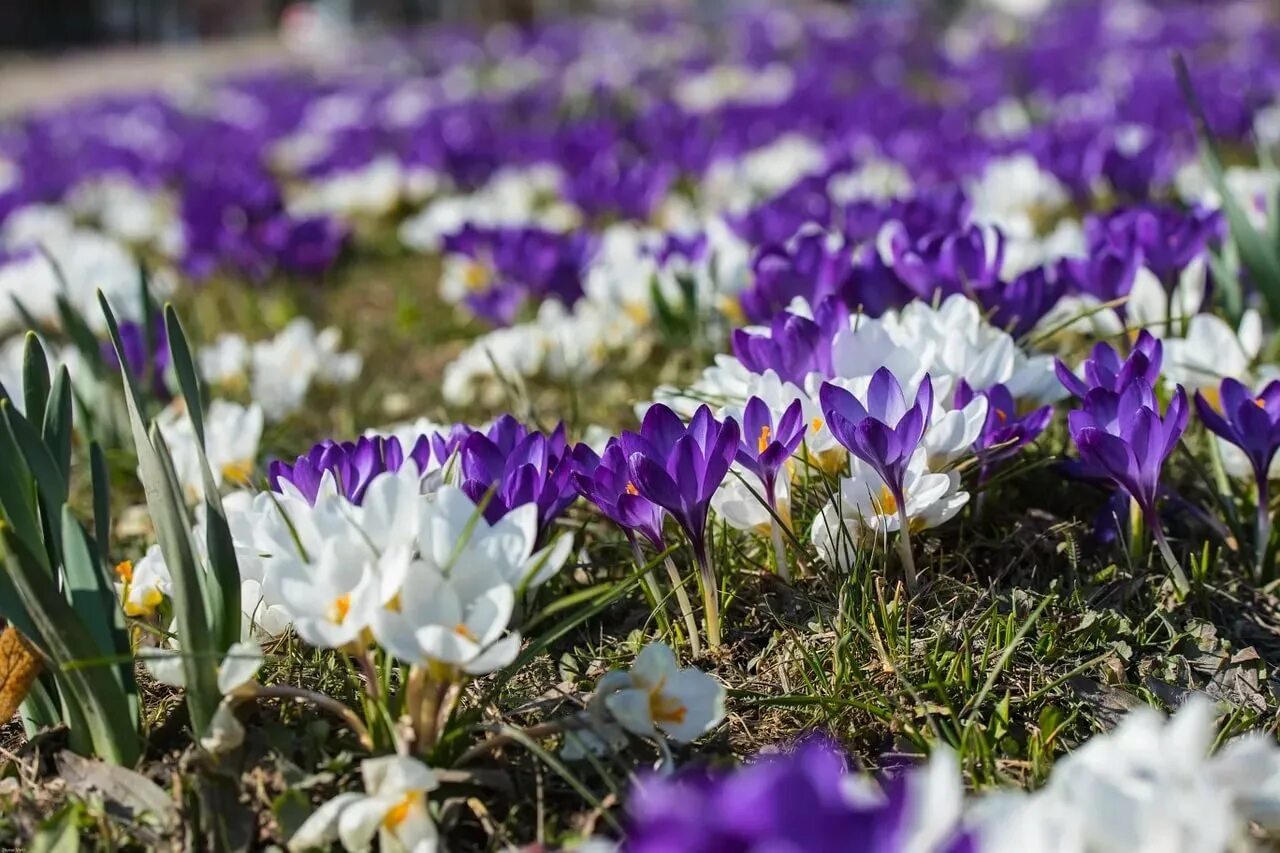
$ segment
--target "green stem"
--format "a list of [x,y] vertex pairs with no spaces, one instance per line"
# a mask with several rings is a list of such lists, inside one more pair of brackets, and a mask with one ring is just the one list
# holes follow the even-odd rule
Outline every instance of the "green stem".
[[706,543],[696,550],[696,560],[699,570],[704,603],[704,619],[707,632],[708,648],[717,649],[721,646],[721,635],[718,590],[718,585]]
[[780,525],[776,520],[771,520],[770,526],[772,541],[776,559],[777,573],[783,582],[790,584],[792,577],[786,553]]
[[918,588],[918,580],[911,543],[910,522],[905,513],[904,500],[898,503],[898,514],[900,526],[900,536],[898,542],[898,548],[903,570],[904,578],[908,593],[914,595]]
[[1190,591],[1190,583],[1184,571],[1168,543],[1158,518],[1153,511],[1152,516],[1147,522],[1157,546],[1171,574],[1180,599],[1184,599]]
[[[674,633],[667,613],[663,595],[652,569],[646,569],[642,579],[646,592],[658,623],[661,633],[666,637],[674,639]],[[638,542],[633,535],[628,537],[634,560],[640,568],[644,568],[646,564]]]
[[664,564],[675,593],[690,640],[690,652],[695,659],[701,655],[701,642],[696,619],[691,601],[686,590],[681,575],[669,554],[665,559]]
[[1265,577],[1266,559],[1269,544],[1271,524],[1269,505],[1269,493],[1268,484],[1265,473],[1263,478],[1259,480],[1257,506],[1255,551],[1256,555],[1255,574],[1256,581],[1260,584]]

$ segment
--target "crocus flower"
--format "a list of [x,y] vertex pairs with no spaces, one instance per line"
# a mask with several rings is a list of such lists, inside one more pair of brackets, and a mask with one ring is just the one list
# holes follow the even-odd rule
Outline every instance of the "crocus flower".
[[339,794],[312,813],[289,841],[289,851],[299,851],[331,847],[338,841],[346,851],[367,851],[376,837],[382,850],[432,851],[438,849],[439,837],[427,805],[427,795],[438,787],[439,781],[433,770],[415,758],[404,756],[384,756],[363,760],[361,770],[365,790],[364,794],[352,792]]
[[725,717],[725,687],[713,677],[693,667],[680,668],[674,652],[665,643],[652,643],[641,651],[629,671],[616,670],[605,675],[600,681],[597,689],[610,713],[625,729],[642,736],[656,737],[659,731],[678,742],[690,742],[714,727]]
[[1201,420],[1211,432],[1243,451],[1252,467],[1258,488],[1257,507],[1256,547],[1258,557],[1257,570],[1261,572],[1270,533],[1269,488],[1269,469],[1280,447],[1280,380],[1272,381],[1256,396],[1244,384],[1232,378],[1222,380],[1217,396],[1221,412],[1200,392],[1195,393],[1195,404]]
[[508,415],[497,420],[487,433],[475,432],[462,441],[458,450],[461,475],[460,487],[478,504],[487,498],[483,514],[492,524],[513,508],[533,502],[538,507],[538,530],[541,538],[555,518],[567,508],[577,496],[571,481],[572,460],[567,451],[564,425],[560,425],[549,435],[530,430]]
[[1189,585],[1165,538],[1156,509],[1160,475],[1164,462],[1177,444],[1186,426],[1188,410],[1184,388],[1178,386],[1166,412],[1161,416],[1153,390],[1144,378],[1133,378],[1119,393],[1103,387],[1095,387],[1086,394],[1082,408],[1068,414],[1068,426],[1083,460],[1133,499],[1150,528],[1180,590],[1185,593]]
[[1095,345],[1090,356],[1082,366],[1083,380],[1058,359],[1055,365],[1055,370],[1060,382],[1074,396],[1084,399],[1092,388],[1101,388],[1117,394],[1136,379],[1140,379],[1150,387],[1154,387],[1159,378],[1163,357],[1163,346],[1160,340],[1144,330],[1138,336],[1128,357],[1122,361],[1114,348],[1103,341]]
[[661,507],[639,494],[632,480],[625,451],[617,438],[610,438],[602,455],[598,455],[586,444],[578,444],[572,452],[574,470],[572,478],[578,493],[594,504],[608,518],[624,530],[629,539],[638,533],[659,551],[666,549],[662,531],[666,513]]
[[[818,393],[829,428],[838,441],[855,456],[867,463],[882,479],[897,510],[902,513],[906,504],[904,485],[908,465],[928,427],[933,407],[932,385],[927,373],[921,382],[912,405],[908,407],[902,388],[896,376],[886,368],[881,368],[871,377],[865,405],[846,389],[825,382]],[[908,587],[914,589],[916,581],[909,540],[911,526],[902,518],[900,548]]]
[[748,765],[731,771],[686,770],[673,776],[655,776],[642,781],[630,799],[627,849],[636,853],[724,853],[731,851],[793,850],[814,853],[886,853],[905,850],[958,853],[975,849],[975,840],[956,827],[964,798],[954,761],[940,750],[926,768],[911,769],[887,783],[882,794],[873,784],[850,772],[839,749],[824,739],[814,737],[787,753],[762,756]]
[[351,442],[322,441],[291,464],[278,460],[271,462],[268,469],[268,481],[273,491],[283,491],[282,483],[288,483],[313,505],[325,482],[353,503],[360,504],[370,481],[379,474],[399,471],[407,458],[413,460],[421,471],[426,472],[431,451],[431,439],[427,436],[420,437],[406,456],[399,440],[394,437],[365,436]]
[[784,380],[803,387],[809,374],[817,373],[824,377],[832,376],[832,342],[837,333],[849,326],[850,311],[839,299],[829,297],[818,304],[812,319],[789,312],[780,312],[772,318],[767,334],[761,330],[736,329],[732,337],[733,352],[747,369],[754,373],[762,374],[767,370],[773,370]]
[[687,428],[670,408],[658,403],[646,413],[639,433],[626,432],[620,438],[633,482],[639,494],[671,513],[689,538],[700,570],[705,604],[708,641],[713,648],[720,644],[718,591],[706,539],[706,524],[712,497],[726,475],[735,457],[740,437],[739,425],[732,419],[717,421],[706,405],[699,407]]
[[764,486],[766,499],[775,509],[775,494],[778,474],[800,445],[808,427],[804,420],[801,400],[795,400],[774,423],[773,413],[767,403],[759,397],[752,397],[745,406],[742,417],[743,436],[736,455],[736,461],[759,478]]
[[975,444],[982,459],[982,474],[981,479],[985,480],[993,464],[1013,456],[1019,449],[1032,442],[1043,432],[1052,417],[1053,406],[1040,407],[1020,416],[1013,396],[1003,384],[997,384],[983,391],[974,392],[962,378],[958,383],[954,396],[955,406],[962,407],[978,396],[984,396],[988,402],[987,416]]
[[1167,288],[1171,287],[1179,272],[1204,252],[1209,244],[1221,238],[1225,231],[1225,220],[1219,211],[1203,209],[1184,211],[1169,205],[1143,204],[1119,209],[1104,216],[1091,217],[1085,220],[1085,232],[1091,252],[1109,244],[1126,254],[1141,253],[1144,263]]

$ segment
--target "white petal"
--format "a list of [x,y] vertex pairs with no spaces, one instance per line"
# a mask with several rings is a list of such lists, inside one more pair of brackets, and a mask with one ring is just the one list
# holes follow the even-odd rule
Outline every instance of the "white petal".
[[223,695],[228,695],[250,682],[264,662],[262,646],[255,640],[233,644],[218,669],[218,688]]
[[320,847],[327,847],[337,840],[339,818],[343,810],[355,801],[362,799],[362,794],[348,792],[340,794],[322,805],[310,815],[289,840],[288,850],[298,852]]

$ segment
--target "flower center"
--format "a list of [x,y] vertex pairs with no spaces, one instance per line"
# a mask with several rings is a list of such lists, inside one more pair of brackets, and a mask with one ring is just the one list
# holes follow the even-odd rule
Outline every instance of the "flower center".
[[877,501],[881,514],[886,515],[892,515],[898,513],[898,504],[896,499],[887,485],[882,485],[881,491]]
[[395,613],[400,613],[402,609],[402,605],[400,593],[396,592],[384,605],[384,607],[387,611]]
[[455,634],[474,643],[479,641],[479,639],[475,633],[466,625],[462,623],[458,623],[453,629]]
[[1257,407],[1261,409],[1265,409],[1266,405],[1263,397],[1259,396],[1260,397],[1255,398],[1254,403]]
[[151,616],[163,601],[163,595],[157,587],[150,587],[144,591],[140,599],[126,601],[124,607],[125,614],[135,618]]
[[343,624],[350,610],[351,604],[351,593],[345,593],[334,600],[330,608],[329,616],[331,621],[339,625]]
[[1007,423],[1008,418],[1007,414],[1004,410],[997,409],[996,414],[997,418],[1001,424]]
[[769,445],[772,431],[770,426],[766,425],[761,427],[760,433],[757,441],[758,453],[764,453]]
[[821,430],[824,424],[822,419],[818,417],[814,417],[812,420],[810,425],[813,432],[817,432]]
[[1222,406],[1220,394],[1218,387],[1208,387],[1201,390],[1201,394],[1207,404],[1215,411],[1222,414]]
[[252,474],[253,468],[253,463],[249,460],[238,460],[228,463],[222,467],[222,474],[224,478],[231,483],[243,485],[248,483]]
[[649,706],[650,716],[652,721],[678,725],[683,723],[687,712],[687,707],[676,698],[663,693],[661,683],[649,691]]
[[635,496],[639,494],[637,487],[632,482],[628,482],[625,487],[625,490],[627,494]]
[[383,824],[386,829],[394,831],[407,819],[416,799],[416,792],[409,792],[398,802],[387,811],[383,819]]
[[132,561],[125,560],[118,563],[114,568],[114,572],[121,582],[127,585],[132,582],[133,578],[134,567]]
[[462,278],[468,290],[475,291],[483,290],[490,283],[490,272],[484,264],[473,261],[466,264],[463,270]]

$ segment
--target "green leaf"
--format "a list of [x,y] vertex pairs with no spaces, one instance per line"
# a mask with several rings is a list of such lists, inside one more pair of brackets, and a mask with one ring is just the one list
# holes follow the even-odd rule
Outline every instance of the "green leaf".
[[[120,607],[114,592],[113,585],[79,523],[68,506],[64,505],[62,512],[64,567],[67,594],[74,609],[84,620],[87,631],[100,649],[108,652],[120,661],[113,669],[117,681],[126,697],[136,696],[137,688],[133,674],[132,651]],[[132,719],[136,727],[137,716]]]
[[140,743],[129,719],[127,699],[109,667],[99,664],[105,657],[114,656],[113,650],[98,647],[80,617],[67,601],[52,578],[39,563],[37,557],[8,527],[0,538],[12,581],[35,627],[36,635],[57,670],[56,679],[67,703],[75,706],[75,712],[82,719],[95,753],[104,760],[131,765],[139,758]]
[[73,403],[71,382],[66,365],[61,365],[58,370],[45,410],[42,431],[44,442],[49,449],[65,483],[70,482],[73,429]]
[[49,449],[36,429],[27,419],[7,405],[0,403],[6,425],[35,480],[39,505],[54,542],[44,543],[52,561],[59,562],[61,543],[61,507],[69,497],[68,484]]
[[167,303],[164,309],[164,318],[173,367],[199,444],[203,446],[205,442],[205,436],[203,420],[203,398],[199,380],[191,354],[190,348],[181,323],[172,305]]
[[[184,676],[187,704],[193,730],[202,734],[207,729],[221,697],[216,684],[217,649],[210,631],[205,576],[194,555],[182,491],[177,481],[163,438],[153,426],[150,436],[141,414],[140,398],[130,371],[122,371],[126,402],[142,483],[160,547],[170,572],[177,635],[182,638]],[[118,324],[104,295],[100,291],[98,297],[116,353],[123,359],[123,347]]]
[[172,305],[166,305],[164,310],[167,335],[171,352],[171,360],[198,440],[197,448],[204,486],[206,547],[210,577],[206,589],[210,629],[218,644],[218,651],[224,651],[240,640],[241,614],[240,586],[241,580],[235,549],[218,487],[206,455],[203,422],[203,399],[199,380],[185,332]]
[[46,668],[35,681],[20,708],[20,716],[29,741],[42,730],[57,726],[63,720],[58,703],[54,697],[55,688],[52,675]]
[[50,377],[47,358],[35,332],[28,332],[25,339],[23,363],[24,410],[30,417],[37,418],[45,411],[50,390]]
[[44,543],[35,502],[35,485],[13,432],[9,427],[9,413],[21,418],[10,400],[0,401],[0,512],[19,538],[35,553],[40,554],[45,571],[51,575],[52,570],[44,551]]

